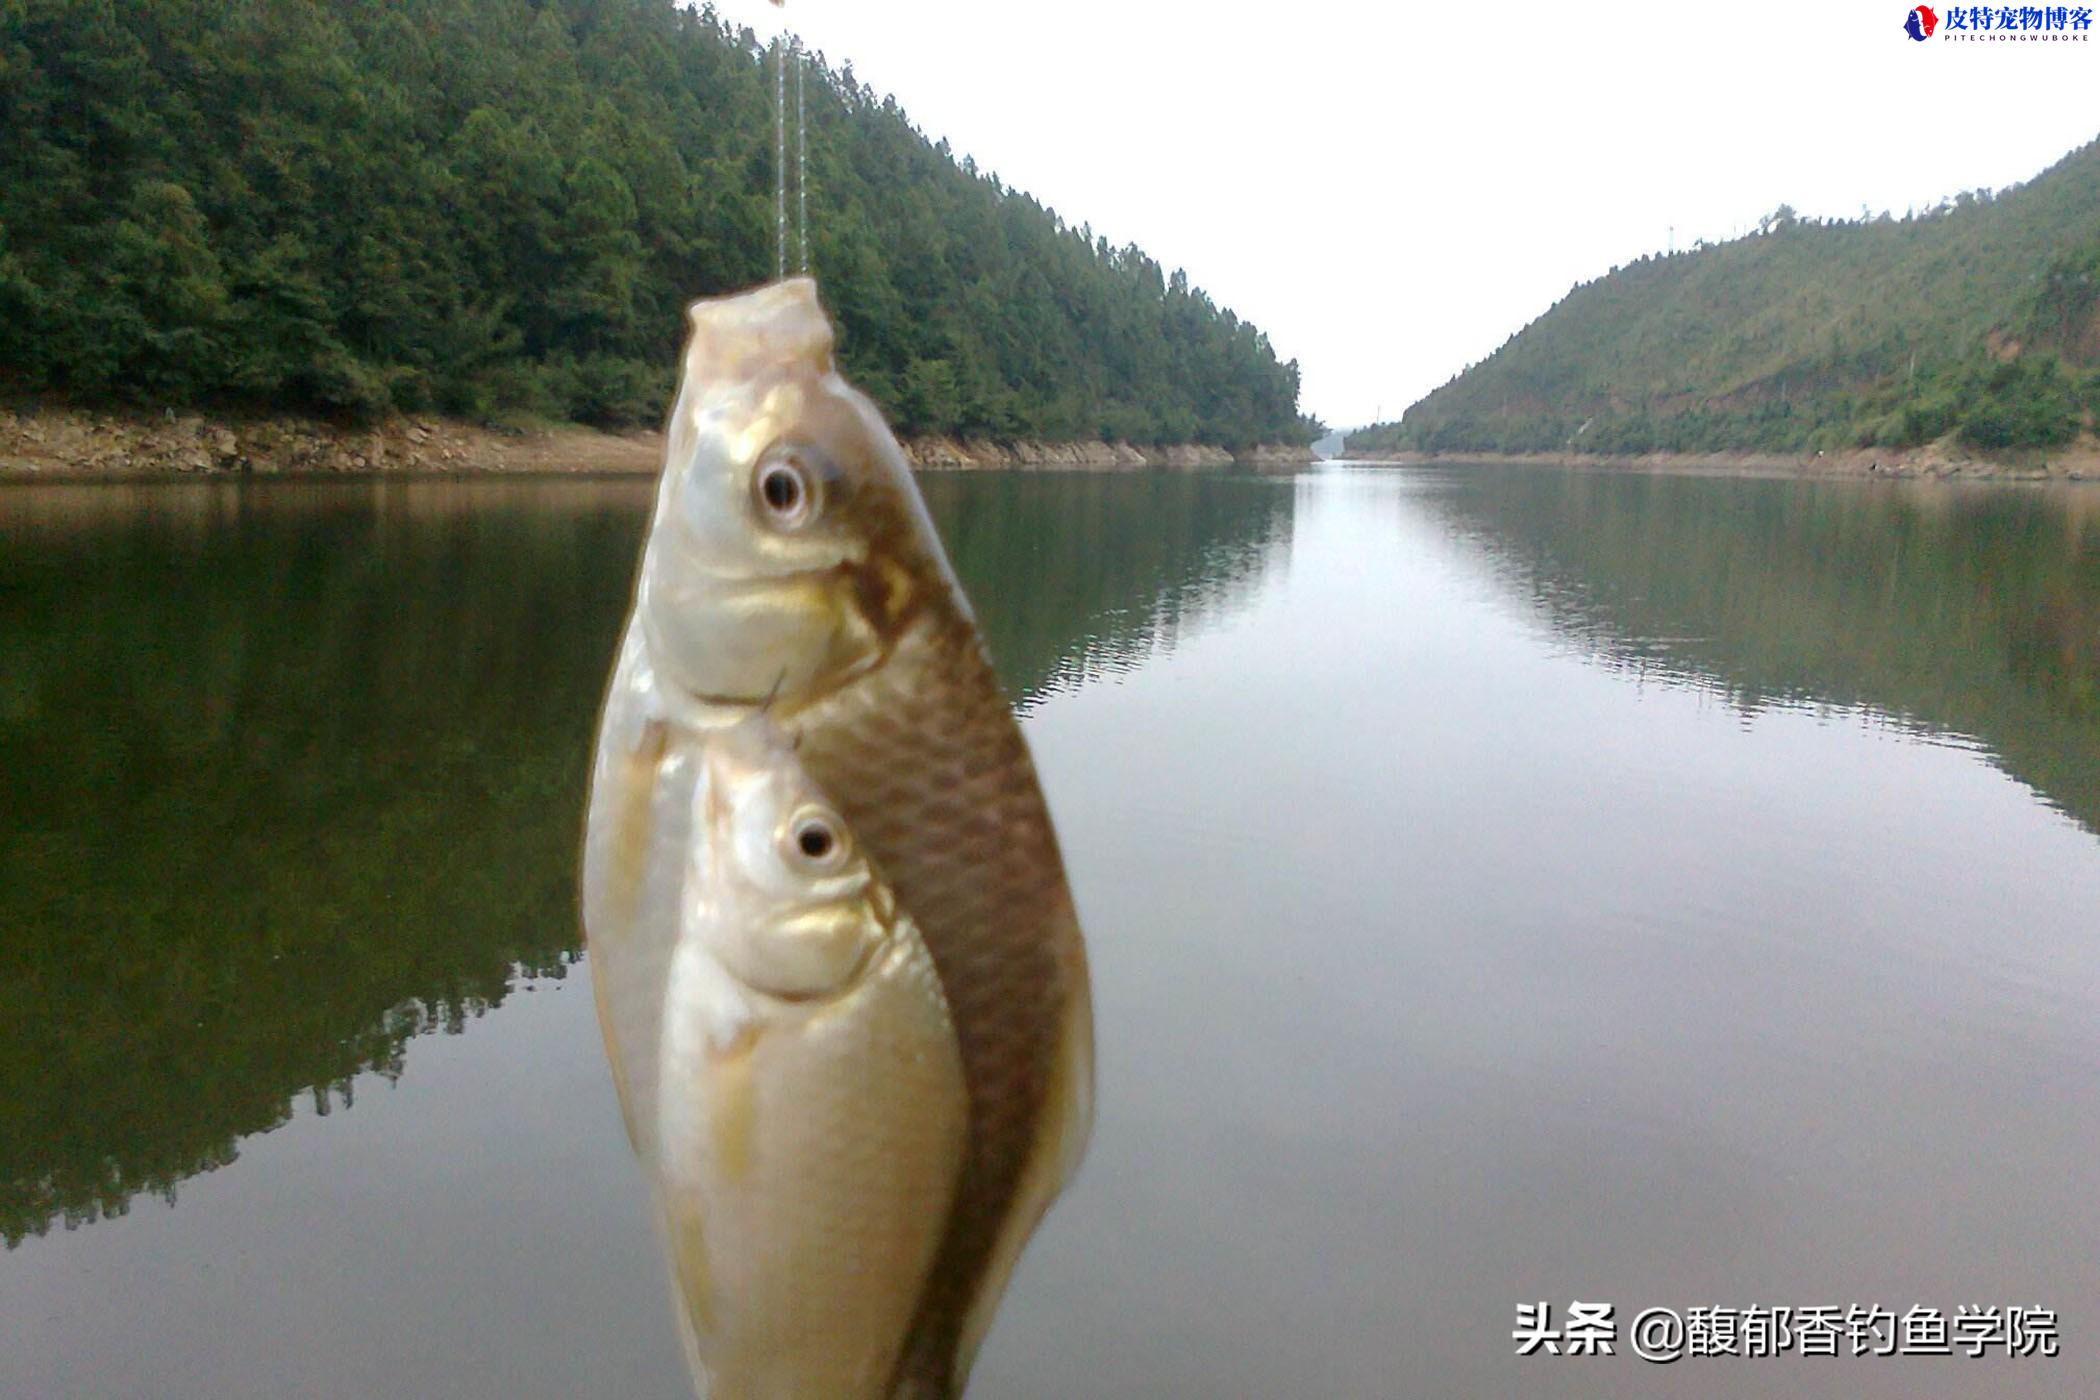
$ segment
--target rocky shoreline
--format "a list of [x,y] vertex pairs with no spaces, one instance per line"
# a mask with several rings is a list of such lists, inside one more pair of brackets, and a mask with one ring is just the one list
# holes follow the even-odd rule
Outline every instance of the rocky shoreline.
[[[571,425],[506,431],[437,418],[405,418],[365,427],[343,427],[305,418],[211,419],[196,414],[95,412],[47,408],[25,413],[0,408],[0,480],[85,480],[244,475],[460,474],[560,475],[655,474],[661,467],[661,432],[610,433]],[[1215,469],[1292,470],[1314,461],[1310,448],[1268,444],[1237,455],[1209,444],[1138,448],[1126,443],[958,440],[941,436],[905,440],[906,454],[915,466],[931,470],[1060,470]]]
[[939,437],[919,437],[904,441],[905,452],[916,468],[939,470],[1073,470],[1246,468],[1260,470],[1293,469],[1315,462],[1310,448],[1266,443],[1238,453],[1208,444],[1179,444],[1138,448],[1126,442],[1050,442],[1028,439],[1007,442]]
[[2100,482],[2100,441],[2087,433],[2062,448],[2014,451],[1996,458],[1975,454],[1948,440],[1904,450],[1866,448],[1810,455],[1737,452],[1608,455],[1560,452],[1516,454],[1496,453],[1343,452],[1336,462],[1381,465],[1513,464],[1599,471],[1780,477],[2070,482]]

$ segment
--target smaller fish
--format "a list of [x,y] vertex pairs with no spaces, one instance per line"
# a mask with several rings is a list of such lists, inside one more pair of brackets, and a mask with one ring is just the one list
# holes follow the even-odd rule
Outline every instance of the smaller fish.
[[838,812],[760,714],[701,739],[679,928],[663,1005],[653,1178],[666,1226],[689,1359],[710,1400],[886,1396],[951,1210],[965,1152],[968,1104],[958,1044],[940,980],[920,934]]

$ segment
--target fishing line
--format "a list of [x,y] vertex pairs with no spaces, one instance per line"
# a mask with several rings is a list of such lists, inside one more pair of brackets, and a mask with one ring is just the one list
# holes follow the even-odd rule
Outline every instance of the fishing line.
[[[805,91],[806,59],[799,36],[783,31],[775,40],[775,157],[776,279],[785,279],[788,267],[787,170],[787,128],[786,75],[791,47],[795,66],[796,171],[795,175],[797,271],[806,277],[810,272],[807,195],[808,148]],[[784,8],[786,0],[772,0],[776,8]]]
[[796,118],[798,149],[796,188],[798,205],[799,271],[806,277],[810,272],[808,222],[807,187],[808,151],[806,110],[804,95],[804,79],[807,63],[798,35],[795,41],[796,71]]
[[787,264],[786,173],[786,124],[785,83],[787,50],[786,37],[783,35],[775,40],[776,116],[775,168],[776,182],[776,279],[785,279]]

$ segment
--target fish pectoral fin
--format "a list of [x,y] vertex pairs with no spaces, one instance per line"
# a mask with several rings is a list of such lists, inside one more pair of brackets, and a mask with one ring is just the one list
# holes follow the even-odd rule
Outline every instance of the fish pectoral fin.
[[704,1357],[687,1289],[681,1273],[680,1242],[670,1223],[672,1217],[663,1199],[660,1184],[655,1184],[656,1216],[663,1247],[659,1252],[665,1262],[673,1313],[696,1400],[722,1400],[714,1395],[710,1372]]
[[639,1155],[644,1148],[637,1129],[637,1119],[625,1071],[625,1062],[613,1028],[613,1019],[608,1008],[605,979],[595,976],[592,980],[593,998],[597,1007],[599,1024],[622,1121],[632,1149]]
[[1060,1074],[1052,1085],[1052,1100],[1059,1108],[1053,1115],[1056,1130],[1047,1145],[1054,1148],[1051,1158],[1055,1169],[1055,1190],[1061,1192],[1075,1177],[1090,1140],[1094,1114],[1095,1065],[1094,1060],[1094,1031],[1089,974],[1084,949],[1075,934],[1068,986],[1072,989],[1062,1046]]
[[1093,1117],[1094,1079],[1094,1040],[1089,978],[1084,951],[1075,927],[1069,945],[1066,1018],[1039,1133],[1014,1196],[1013,1204],[997,1235],[976,1296],[965,1313],[959,1335],[954,1375],[958,1391],[965,1384],[1021,1254],[1050,1205],[1075,1176],[1090,1139]]

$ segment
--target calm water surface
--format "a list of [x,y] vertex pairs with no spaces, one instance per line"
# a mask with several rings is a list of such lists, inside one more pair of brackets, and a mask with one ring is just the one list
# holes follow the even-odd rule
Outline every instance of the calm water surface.
[[[1035,744],[1092,946],[1100,1036],[1100,1119],[1088,1166],[1026,1258],[979,1368],[979,1396],[2064,1395],[2100,1394],[2100,494],[1574,475],[1326,470],[1294,481],[1082,476],[929,478],[926,489]],[[685,1385],[638,1174],[617,1121],[570,907],[585,754],[647,504],[643,484],[362,484],[0,490],[0,1395],[30,1397],[680,1396]],[[2058,1359],[1641,1361],[1511,1355],[1518,1300],[1655,1305],[2044,1304],[2061,1315]]]

